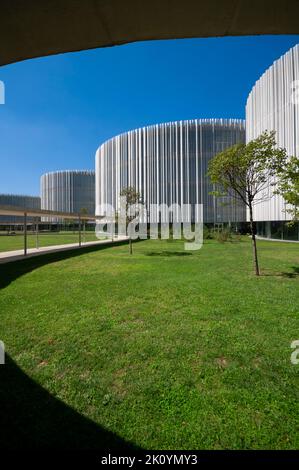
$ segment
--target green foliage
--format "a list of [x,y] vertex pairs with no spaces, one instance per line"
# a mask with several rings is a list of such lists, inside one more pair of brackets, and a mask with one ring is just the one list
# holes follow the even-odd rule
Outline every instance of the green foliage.
[[233,231],[232,231],[230,227],[222,227],[220,228],[211,229],[210,232],[210,238],[212,238],[216,240],[221,243],[230,242],[237,242],[241,241],[241,236],[240,234]]
[[214,238],[221,243],[227,242],[232,240],[232,236],[231,231],[227,228],[223,228],[220,230],[216,230],[214,233]]
[[[136,216],[136,211],[134,210],[132,214],[131,211],[133,207],[134,209],[134,205],[138,215],[137,205],[142,203],[140,194],[134,187],[130,186],[130,187],[123,188],[120,193],[120,196],[125,198],[126,221],[126,225],[128,228],[128,226],[133,220]],[[129,232],[129,246],[130,254],[134,253],[133,252],[132,243],[131,237]]]
[[222,196],[228,194],[239,199],[249,206],[253,203],[260,202],[263,198],[262,192],[265,190],[272,178],[280,172],[286,163],[286,153],[285,149],[276,147],[275,136],[275,131],[269,132],[265,131],[257,139],[253,140],[247,144],[238,144],[216,155],[210,162],[208,171],[208,175],[212,183],[217,185],[218,189],[213,193],[217,196]]
[[141,196],[139,192],[133,187],[127,187],[122,189],[119,196],[125,198],[125,202],[126,202],[125,206],[126,214],[126,224],[128,225],[136,216],[136,214],[134,210],[132,214],[130,212],[130,208],[132,208],[137,205],[142,203]]
[[287,210],[291,215],[294,221],[299,220],[299,157],[291,157],[282,170],[279,175],[278,188],[276,193],[281,194],[284,198],[286,202],[292,206],[291,208]]
[[256,240],[253,223],[253,205],[265,200],[265,194],[269,184],[274,184],[274,178],[281,172],[285,165],[287,157],[286,150],[276,146],[274,131],[270,132],[265,131],[256,139],[251,141],[247,144],[238,144],[216,155],[209,163],[208,174],[212,183],[216,185],[217,189],[213,192],[215,196],[222,196],[225,194],[240,200],[249,208],[249,214],[250,224],[253,246],[254,262],[256,275],[260,274],[257,252]]
[[[121,190],[120,195],[121,197],[125,197],[126,199],[126,209],[128,213],[128,207],[141,203],[141,196],[139,192],[133,187],[126,187]],[[132,219],[134,218],[132,215]],[[131,217],[129,216],[128,216],[129,218]]]
[[213,237],[213,235],[210,229],[205,225],[203,227],[203,239],[205,240],[212,239]]

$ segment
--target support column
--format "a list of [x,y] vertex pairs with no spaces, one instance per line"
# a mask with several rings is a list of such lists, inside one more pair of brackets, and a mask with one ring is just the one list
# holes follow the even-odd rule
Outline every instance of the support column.
[[81,247],[81,218],[79,214],[79,247]]
[[27,254],[27,214],[25,211],[24,216],[24,256],[28,255]]
[[36,249],[39,249],[39,227],[38,218],[36,218]]

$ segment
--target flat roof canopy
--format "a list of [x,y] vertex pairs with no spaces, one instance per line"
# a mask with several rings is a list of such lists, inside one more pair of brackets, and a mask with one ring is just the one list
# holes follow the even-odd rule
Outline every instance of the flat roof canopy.
[[0,52],[0,66],[25,59],[60,53],[115,45],[144,40],[220,36],[271,34],[297,34],[299,30],[299,0],[126,0],[1,0]]
[[19,216],[23,217],[25,213],[30,217],[46,217],[44,216],[53,217],[67,219],[72,219],[91,220],[95,220],[101,218],[101,216],[96,217],[95,215],[89,215],[64,212],[45,210],[38,210],[4,205],[0,205],[0,215],[6,215]]

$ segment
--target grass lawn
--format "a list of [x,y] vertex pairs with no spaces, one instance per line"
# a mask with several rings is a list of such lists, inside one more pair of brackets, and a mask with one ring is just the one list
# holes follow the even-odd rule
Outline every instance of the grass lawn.
[[[39,233],[39,246],[42,247],[56,245],[73,243],[77,243],[79,238],[78,233],[68,232],[55,232],[51,233]],[[0,235],[0,252],[23,249],[24,245],[24,238],[23,234],[16,233],[16,235]],[[36,248],[36,234],[28,234],[28,248]],[[95,231],[85,232],[85,241],[94,241],[98,240],[95,235]],[[82,243],[83,241],[83,232],[82,234]]]
[[299,449],[299,366],[290,364],[291,342],[299,337],[299,244],[258,241],[262,277],[253,276],[250,241],[245,238],[240,242],[222,244],[211,240],[198,252],[185,252],[181,241],[144,241],[134,244],[134,256],[129,256],[127,244],[106,248],[88,249],[84,252],[52,254],[0,266],[0,337],[5,343],[9,357],[6,365],[1,367],[1,444],[11,446],[108,447],[135,446],[147,449]]

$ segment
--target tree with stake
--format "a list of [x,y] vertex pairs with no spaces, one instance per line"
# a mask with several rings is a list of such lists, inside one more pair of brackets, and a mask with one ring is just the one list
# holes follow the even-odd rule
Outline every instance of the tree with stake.
[[220,190],[212,192],[216,196],[221,196],[227,194],[240,200],[248,207],[255,271],[257,277],[260,273],[257,252],[256,238],[254,228],[253,211],[253,207],[257,204],[271,197],[271,191],[269,191],[269,185],[274,187],[276,178],[282,171],[286,164],[287,158],[285,149],[276,146],[275,137],[275,131],[265,131],[257,138],[251,141],[247,144],[238,144],[216,155],[210,162],[208,172],[211,182],[217,186]]
[[[141,199],[140,194],[134,187],[126,187],[128,188],[123,188],[119,195],[125,199],[126,223],[126,227],[133,221],[137,214],[131,215],[130,209],[134,208],[134,206],[141,203]],[[133,253],[132,246],[132,240],[129,232],[129,251],[131,255]]]

